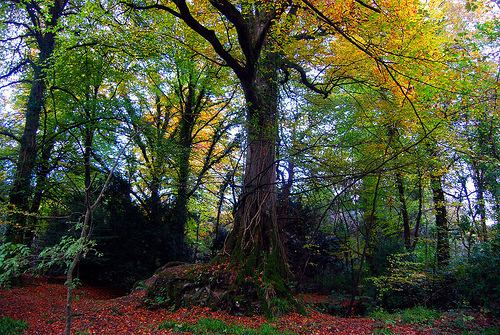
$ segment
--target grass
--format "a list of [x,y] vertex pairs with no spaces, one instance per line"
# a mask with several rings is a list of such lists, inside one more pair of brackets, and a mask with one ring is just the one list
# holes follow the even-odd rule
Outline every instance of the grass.
[[374,319],[382,321],[387,324],[395,324],[398,322],[409,324],[430,325],[436,320],[440,318],[442,314],[437,311],[420,306],[419,306],[392,313],[382,310],[376,310],[369,315]]
[[8,317],[1,317],[0,320],[0,334],[5,335],[21,335],[24,330],[27,329],[28,325],[25,321],[13,319]]
[[268,324],[263,324],[258,328],[252,328],[241,325],[228,324],[223,321],[215,319],[202,318],[195,324],[183,323],[179,323],[171,321],[166,321],[160,324],[158,328],[161,329],[169,329],[175,332],[191,332],[195,334],[206,335],[225,335],[229,334],[234,335],[293,335],[293,333],[287,332],[281,332],[274,327]]
[[492,326],[494,327],[489,327],[483,330],[482,331],[481,335],[496,335],[500,334],[500,326]]
[[379,329],[375,329],[373,332],[373,335],[395,335],[395,334],[391,329],[387,328],[383,328]]

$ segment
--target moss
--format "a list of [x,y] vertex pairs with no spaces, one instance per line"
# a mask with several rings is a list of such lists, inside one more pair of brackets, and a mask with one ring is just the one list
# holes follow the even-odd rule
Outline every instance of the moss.
[[[278,252],[266,254],[259,250],[253,250],[245,259],[228,258],[221,258],[209,264],[188,267],[168,268],[164,270],[154,284],[149,288],[146,302],[153,307],[166,307],[175,309],[192,304],[227,310],[237,314],[249,314],[262,313],[269,317],[280,315],[293,310],[303,312],[302,306],[295,300],[286,282],[287,267],[283,260]],[[235,253],[242,257],[242,250]]]

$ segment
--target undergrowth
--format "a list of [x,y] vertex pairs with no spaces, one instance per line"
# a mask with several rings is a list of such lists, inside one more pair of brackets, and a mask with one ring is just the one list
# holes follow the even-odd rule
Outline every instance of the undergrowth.
[[13,319],[8,317],[1,317],[0,320],[0,334],[5,335],[21,335],[24,330],[27,329],[27,324],[25,321]]

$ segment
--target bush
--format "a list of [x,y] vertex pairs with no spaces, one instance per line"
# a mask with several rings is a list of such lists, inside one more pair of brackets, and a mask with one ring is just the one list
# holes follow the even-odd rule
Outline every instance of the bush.
[[464,303],[474,306],[482,306],[487,308],[497,315],[500,315],[500,235],[496,229],[496,233],[489,242],[485,242],[477,245],[473,248],[470,258],[467,260],[453,264],[454,273],[456,280],[456,287],[460,300]]
[[5,335],[20,335],[28,327],[26,322],[21,320],[18,320],[6,317],[1,317],[0,320],[0,334]]
[[202,318],[196,324],[180,323],[172,321],[166,321],[160,324],[158,328],[165,330],[172,330],[175,332],[190,332],[195,334],[212,335],[225,335],[229,334],[234,335],[294,335],[289,332],[281,332],[269,324],[263,324],[258,328],[251,328],[241,325],[228,324],[221,320],[214,319]]
[[29,258],[31,254],[30,249],[26,246],[22,244],[16,244],[8,242],[0,245],[0,287],[10,287],[16,279],[20,277],[28,268],[29,264]]
[[380,305],[385,308],[391,310],[415,307],[423,304],[445,306],[455,299],[454,292],[446,287],[454,280],[450,276],[443,274],[434,274],[426,270],[422,263],[415,261],[414,255],[406,253],[392,255],[389,258],[389,266],[387,274],[368,279],[375,287],[377,298]]

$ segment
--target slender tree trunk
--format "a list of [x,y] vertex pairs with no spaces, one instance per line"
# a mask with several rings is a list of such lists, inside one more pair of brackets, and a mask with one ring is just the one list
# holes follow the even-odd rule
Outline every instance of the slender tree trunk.
[[220,221],[223,207],[224,203],[224,198],[226,190],[229,185],[230,177],[229,172],[225,177],[222,185],[219,190],[219,195],[216,220],[214,228],[214,236],[212,244],[212,257],[215,257],[216,253],[220,250],[221,244],[219,243],[220,235]]
[[[189,195],[188,193],[190,168],[190,160],[192,149],[192,143],[193,141],[192,134],[196,117],[198,105],[194,99],[201,99],[204,94],[202,91],[201,96],[196,97],[195,87],[191,79],[188,84],[186,96],[182,96],[183,104],[181,107],[182,111],[181,118],[179,122],[179,144],[180,150],[178,158],[178,167],[179,165],[177,195],[175,206],[175,217],[171,225],[171,236],[173,244],[173,249],[171,252],[178,253],[173,257],[177,259],[182,259],[187,256],[185,242],[185,230],[189,217],[188,207]],[[179,91],[182,92],[183,87],[179,87]],[[178,94],[183,95],[183,93]]]
[[[92,192],[91,188],[92,184],[91,173],[91,157],[93,141],[93,127],[90,123],[85,129],[84,152],[84,177],[85,197],[84,201],[85,207],[85,212],[82,229],[80,237],[81,243],[85,244],[88,240],[92,223],[93,210],[92,201]],[[80,249],[74,257],[70,266],[67,272],[66,284],[67,286],[66,315],[66,321],[64,335],[70,335],[72,323],[72,308],[74,281],[73,274],[80,261],[83,250]],[[87,111],[87,116],[90,120],[90,115]]]
[[279,211],[280,209],[279,218],[279,225],[280,229],[286,229],[289,225],[293,223],[292,218],[291,196],[291,192],[293,185],[295,165],[293,161],[289,160],[286,168],[288,176],[287,180],[285,181],[282,189],[280,193],[278,198],[279,202]]
[[38,218],[35,214],[39,211],[42,201],[47,185],[47,179],[51,169],[50,159],[54,145],[54,140],[44,144],[41,154],[40,161],[36,173],[36,179],[35,188],[32,199],[29,211],[33,214],[27,218],[26,224],[27,228],[31,231],[35,231],[37,227],[38,222]]
[[403,220],[403,238],[405,247],[407,251],[412,250],[411,235],[411,231],[409,218],[407,206],[405,196],[405,192],[402,177],[400,173],[396,173],[396,183],[398,191],[399,198],[402,218]]
[[446,266],[449,262],[450,255],[447,214],[446,207],[446,202],[442,185],[441,176],[431,175],[431,179],[430,183],[433,194],[433,198],[435,214],[435,219],[437,231],[437,263],[439,268]]
[[160,193],[160,182],[158,176],[154,175],[151,180],[149,188],[151,193],[149,200],[148,198],[149,213],[151,222],[158,226],[162,223],[162,207]]
[[488,232],[486,222],[486,206],[484,194],[485,193],[484,180],[484,174],[479,167],[477,162],[473,162],[472,165],[473,174],[472,175],[473,180],[476,191],[477,211],[479,213],[480,219],[479,236],[481,241],[488,241]]
[[420,234],[420,228],[422,219],[423,209],[423,195],[422,180],[422,176],[420,172],[419,171],[418,180],[418,208],[415,225],[414,230],[414,238],[412,244],[412,249],[413,251],[416,247]]

